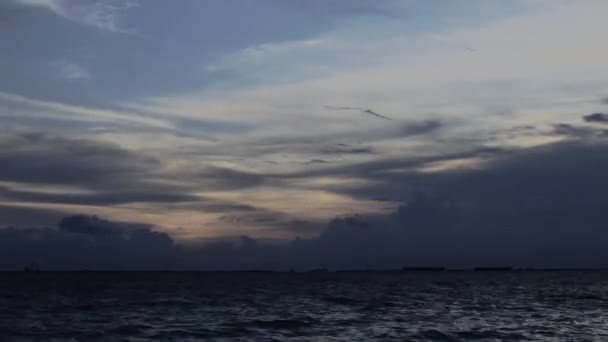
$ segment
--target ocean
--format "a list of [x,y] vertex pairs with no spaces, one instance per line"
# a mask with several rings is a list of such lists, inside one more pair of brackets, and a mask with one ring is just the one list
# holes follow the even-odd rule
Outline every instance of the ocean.
[[448,341],[608,341],[608,273],[597,271],[544,272],[539,271],[499,272],[446,271],[442,272],[355,272],[287,273],[131,272],[0,272],[0,341]]

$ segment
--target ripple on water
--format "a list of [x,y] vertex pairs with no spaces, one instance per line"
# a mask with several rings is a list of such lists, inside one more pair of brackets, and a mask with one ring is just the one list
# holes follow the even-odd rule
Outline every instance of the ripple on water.
[[507,274],[444,273],[416,275],[393,272],[372,274],[325,274],[321,277],[306,277],[302,275],[274,274],[253,277],[245,274],[201,275],[194,273],[165,275],[143,274],[95,275],[95,283],[84,275],[71,275],[68,280],[57,274],[42,274],[35,280],[15,274],[1,274],[0,341],[21,340],[33,341],[60,340],[91,341],[114,340],[151,341],[157,340],[332,341],[402,340],[413,341],[503,341],[608,340],[608,316],[606,308],[608,292],[608,274],[595,272],[572,275],[567,272],[551,273],[522,272]]

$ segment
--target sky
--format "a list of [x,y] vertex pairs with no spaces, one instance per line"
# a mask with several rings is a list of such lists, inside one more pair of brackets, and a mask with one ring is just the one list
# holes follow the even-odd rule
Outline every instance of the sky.
[[[550,266],[608,267],[608,255],[601,248],[608,240],[605,217],[608,164],[608,49],[604,41],[608,3],[602,0],[324,0],[145,0],[0,0],[0,224],[1,268],[20,268],[24,263],[48,261],[48,268],[185,268],[398,267],[405,264],[469,266],[481,263]],[[82,257],[86,249],[97,250],[96,256]]]

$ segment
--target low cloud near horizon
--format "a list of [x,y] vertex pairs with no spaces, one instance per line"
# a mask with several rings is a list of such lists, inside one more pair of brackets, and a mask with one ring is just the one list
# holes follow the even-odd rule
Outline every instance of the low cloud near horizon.
[[[430,266],[463,267],[511,265],[525,267],[605,267],[608,263],[608,255],[605,251],[608,235],[604,214],[608,204],[605,175],[608,170],[608,144],[603,141],[581,141],[577,140],[508,153],[489,160],[484,166],[439,172],[412,172],[389,178],[385,177],[392,168],[390,164],[370,165],[358,171],[362,177],[378,177],[383,180],[372,187],[335,189],[360,197],[375,196],[377,192],[404,203],[390,214],[340,216],[323,226],[317,236],[272,243],[243,235],[238,241],[221,239],[215,242],[183,244],[175,241],[167,234],[149,225],[105,220],[94,216],[80,215],[64,217],[56,227],[0,229],[0,269],[17,269],[34,263],[43,269],[242,270],[304,270],[323,267],[334,269],[393,269],[405,266]],[[405,191],[411,183],[416,183],[413,193]]]

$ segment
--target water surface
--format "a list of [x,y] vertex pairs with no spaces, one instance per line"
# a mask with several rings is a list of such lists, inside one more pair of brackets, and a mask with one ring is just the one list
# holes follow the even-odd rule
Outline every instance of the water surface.
[[608,340],[608,272],[474,272],[300,273],[183,273],[179,272],[121,273],[42,273],[0,273],[0,340],[31,341],[131,341],[166,340],[189,341],[365,341],[373,340],[446,341],[557,341]]

